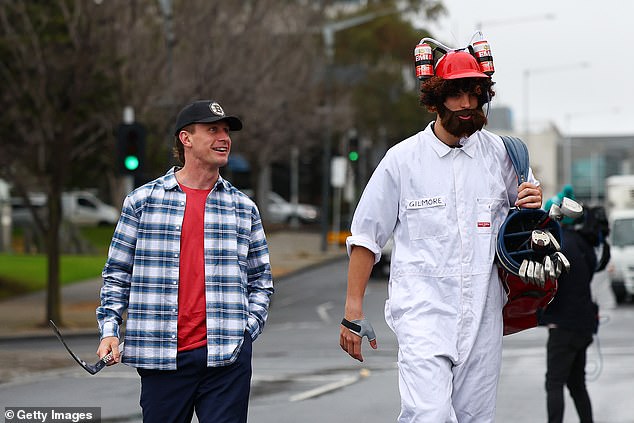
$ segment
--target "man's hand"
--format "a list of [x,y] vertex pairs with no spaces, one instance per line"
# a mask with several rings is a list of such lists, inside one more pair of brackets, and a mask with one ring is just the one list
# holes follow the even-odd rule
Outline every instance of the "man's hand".
[[368,321],[364,319],[352,320],[344,319],[340,327],[340,347],[352,357],[363,363],[363,357],[361,352],[361,348],[363,337],[367,337],[370,345],[373,349],[377,349],[378,345],[375,337],[373,328]]
[[97,351],[97,355],[100,359],[112,351],[113,353],[113,359],[106,365],[112,365],[121,362],[121,357],[119,349],[119,339],[116,337],[104,337],[100,343]]
[[[364,319],[363,312],[363,300],[368,281],[374,262],[375,254],[365,247],[355,246],[351,250],[348,274],[348,283],[345,310],[344,315],[345,315],[346,325],[353,328],[354,332],[343,324],[340,326],[340,347],[352,357],[360,361],[364,361],[361,353],[362,337],[370,334],[371,325]],[[372,348],[377,350],[377,344],[376,339],[369,339]],[[371,337],[374,338],[373,329]]]
[[515,206],[522,208],[532,208],[536,209],[541,207],[542,203],[542,191],[541,187],[529,182],[523,182],[518,188],[518,197]]

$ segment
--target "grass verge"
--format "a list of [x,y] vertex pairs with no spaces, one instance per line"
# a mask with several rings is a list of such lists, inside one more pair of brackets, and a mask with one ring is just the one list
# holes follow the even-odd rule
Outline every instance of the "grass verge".
[[[9,297],[18,294],[32,292],[45,289],[47,281],[47,259],[45,255],[26,255],[0,254],[0,299]],[[84,255],[65,255],[61,257],[60,270],[60,283],[64,285],[92,278],[99,277],[105,262],[105,255],[88,256]]]

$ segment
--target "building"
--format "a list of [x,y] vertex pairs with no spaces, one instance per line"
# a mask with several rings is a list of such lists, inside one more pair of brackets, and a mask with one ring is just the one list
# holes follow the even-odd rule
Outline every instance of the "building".
[[605,195],[605,178],[609,176],[634,173],[634,134],[618,136],[577,136],[563,138],[559,144],[558,151],[558,156],[563,158],[562,163],[570,165],[560,167],[557,178],[564,183],[570,181],[578,197],[583,201],[594,203],[602,203]]
[[531,164],[534,172],[542,184],[544,200],[556,194],[564,184],[571,184],[578,199],[587,204],[600,204],[604,202],[605,188],[605,178],[609,176],[634,173],[634,134],[615,136],[604,135],[580,136],[567,136],[561,133],[555,125],[551,124],[538,132],[523,134],[513,129],[512,120],[512,111],[506,107],[494,107],[490,110],[488,129],[498,134],[516,136],[525,141],[528,146]]

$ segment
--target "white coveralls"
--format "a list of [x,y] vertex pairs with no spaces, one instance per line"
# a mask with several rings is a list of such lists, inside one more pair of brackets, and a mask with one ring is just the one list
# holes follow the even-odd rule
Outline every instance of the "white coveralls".
[[[430,124],[426,129],[391,148],[375,170],[363,193],[355,212],[347,244],[348,252],[354,244],[372,250],[378,262],[382,247],[392,234],[394,238],[388,295],[385,307],[386,321],[397,337],[401,409],[399,423],[494,422],[497,385],[501,364],[502,334],[502,310],[506,297],[494,263],[496,234],[517,197],[517,178],[501,138],[483,129],[461,140],[462,148],[451,148],[435,137]],[[531,171],[528,181],[538,184]]]

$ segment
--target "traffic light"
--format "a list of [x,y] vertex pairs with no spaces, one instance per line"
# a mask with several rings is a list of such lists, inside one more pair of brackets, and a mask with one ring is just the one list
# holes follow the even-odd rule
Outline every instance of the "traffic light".
[[120,124],[116,132],[117,140],[117,167],[120,174],[139,174],[143,169],[145,154],[146,131],[144,126],[138,123]]
[[355,162],[358,161],[359,157],[359,140],[357,135],[356,134],[356,130],[355,133],[350,136],[348,140],[348,158],[351,162]]

